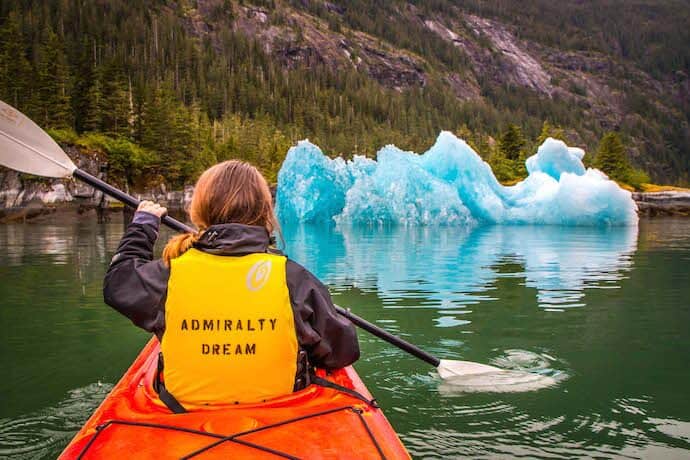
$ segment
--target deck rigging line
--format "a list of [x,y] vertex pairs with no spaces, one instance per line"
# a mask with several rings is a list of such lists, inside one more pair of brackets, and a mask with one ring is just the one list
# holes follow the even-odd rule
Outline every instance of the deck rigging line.
[[160,429],[187,433],[218,439],[212,443],[182,457],[181,460],[191,459],[225,442],[231,442],[272,454],[279,457],[294,460],[300,460],[299,458],[284,452],[258,444],[239,439],[239,437],[279,427],[308,419],[319,417],[342,411],[350,411],[357,415],[373,444],[380,455],[382,460],[386,459],[381,447],[362,414],[364,410],[356,406],[345,406],[338,408],[326,410],[293,418],[256,428],[229,435],[224,435],[216,433],[171,425],[113,419],[97,426],[96,432],[84,447],[76,459],[82,460],[87,452],[94,444],[99,435],[109,427],[115,425]]

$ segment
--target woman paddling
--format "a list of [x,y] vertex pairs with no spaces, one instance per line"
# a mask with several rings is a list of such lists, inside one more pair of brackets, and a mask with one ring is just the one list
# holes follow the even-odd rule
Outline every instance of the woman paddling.
[[348,320],[337,314],[326,287],[306,269],[270,248],[271,235],[277,228],[270,191],[263,176],[250,164],[234,160],[217,164],[203,173],[196,184],[189,213],[199,233],[178,235],[167,243],[161,260],[153,260],[153,248],[158,235],[159,222],[166,209],[149,201],[142,202],[122,239],[105,277],[104,301],[130,319],[136,325],[159,336],[162,351],[159,366],[164,371],[156,383],[161,400],[176,413],[204,405],[259,402],[305,388],[309,383],[311,366],[327,369],[343,367],[359,359],[359,349],[355,329]]

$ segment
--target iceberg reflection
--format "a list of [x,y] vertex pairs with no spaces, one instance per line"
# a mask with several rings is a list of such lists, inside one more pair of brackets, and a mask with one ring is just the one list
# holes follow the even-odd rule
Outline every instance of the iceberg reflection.
[[637,249],[637,226],[601,227],[509,226],[500,225],[469,227],[411,227],[371,228],[345,225],[335,226],[296,225],[284,227],[287,254],[307,267],[335,290],[353,287],[378,294],[384,304],[443,309],[454,314],[462,314],[465,306],[492,299],[495,283],[502,278],[516,278],[523,280],[526,287],[536,289],[537,304],[542,308],[556,310],[584,305],[584,290],[591,288],[615,288],[632,266],[632,256]]

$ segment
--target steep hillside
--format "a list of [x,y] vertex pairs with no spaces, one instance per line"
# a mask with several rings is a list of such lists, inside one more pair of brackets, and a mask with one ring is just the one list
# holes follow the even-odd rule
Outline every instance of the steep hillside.
[[[0,3],[0,97],[23,110],[43,125],[58,129],[56,136],[72,140],[69,128],[88,135],[114,158],[121,179],[132,184],[155,181],[189,182],[205,164],[238,155],[258,163],[269,176],[274,175],[289,144],[306,136],[332,154],[372,153],[388,142],[416,151],[427,149],[439,131],[446,128],[468,138],[487,159],[496,153],[496,140],[512,123],[520,126],[528,139],[524,151],[532,150],[544,121],[563,128],[568,141],[593,152],[606,131],[620,131],[630,159],[658,181],[687,183],[690,169],[690,51],[690,10],[684,1],[565,0],[556,6],[545,0],[322,1],[134,0],[90,1],[12,1]],[[110,148],[113,142],[93,138],[97,133],[136,144],[140,150]]]
[[[479,101],[516,114],[529,133],[535,134],[535,126],[524,118],[546,118],[569,129],[572,142],[587,144],[593,150],[601,133],[608,130],[620,131],[629,137],[632,159],[659,178],[674,178],[687,173],[690,141],[688,122],[690,115],[690,55],[685,44],[690,42],[690,14],[684,2],[560,2],[556,8],[552,2],[537,1],[457,2],[295,2],[287,6],[271,1],[269,7],[243,7],[235,25],[245,33],[259,37],[267,51],[292,66],[307,55],[311,64],[324,63],[338,69],[350,65],[387,87],[402,90],[423,86],[434,78],[452,91],[459,102]],[[284,36],[299,29],[299,46],[290,40],[276,40],[279,29]],[[266,29],[256,28],[256,22],[269,24],[275,16],[291,19]]]

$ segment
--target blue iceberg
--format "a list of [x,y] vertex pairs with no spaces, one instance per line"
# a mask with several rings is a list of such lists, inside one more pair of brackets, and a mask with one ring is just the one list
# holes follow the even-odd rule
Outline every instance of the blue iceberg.
[[466,143],[449,132],[443,131],[428,151],[420,155],[388,145],[378,152],[376,161],[360,156],[347,161],[341,158],[330,159],[316,146],[304,140],[290,149],[278,175],[277,206],[279,217],[283,222],[326,222],[419,225],[452,225],[469,226],[479,223],[518,224],[602,225],[628,225],[637,223],[636,205],[628,191],[622,189],[599,170],[585,168],[582,162],[584,150],[571,148],[561,141],[549,138],[538,149],[537,153],[525,161],[529,177],[513,186],[503,186],[497,180],[488,164]]

